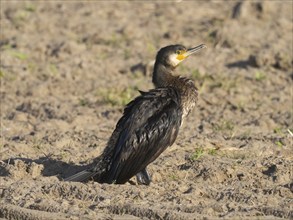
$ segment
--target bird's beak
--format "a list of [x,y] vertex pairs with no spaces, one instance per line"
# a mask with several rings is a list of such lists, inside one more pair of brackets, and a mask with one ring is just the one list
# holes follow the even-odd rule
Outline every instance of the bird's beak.
[[176,56],[178,57],[176,57],[180,62],[182,61],[192,54],[193,54],[204,48],[206,48],[206,45],[205,44],[201,44],[193,48],[188,49],[184,52]]
[[184,55],[186,57],[190,56],[190,55],[195,53],[204,48],[208,48],[207,47],[205,44],[201,44],[193,48],[187,49],[187,50]]

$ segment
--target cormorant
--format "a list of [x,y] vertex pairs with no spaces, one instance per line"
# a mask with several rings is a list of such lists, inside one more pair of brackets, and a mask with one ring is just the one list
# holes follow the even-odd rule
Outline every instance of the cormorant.
[[132,101],[125,107],[124,112],[106,146],[101,156],[94,161],[91,168],[80,172],[64,180],[67,181],[78,181],[83,182],[90,179],[102,183],[112,183],[121,184],[125,183],[132,177],[136,175],[138,183],[148,185],[150,184],[151,179],[146,169],[148,165],[156,159],[166,148],[174,143],[183,120],[195,105],[197,100],[198,93],[193,81],[185,77],[173,75],[175,69],[181,62],[192,54],[206,47],[202,44],[193,48],[189,49],[181,45],[172,45],[161,48],[157,54],[152,78],[155,88],[147,92],[140,91],[140,95]]

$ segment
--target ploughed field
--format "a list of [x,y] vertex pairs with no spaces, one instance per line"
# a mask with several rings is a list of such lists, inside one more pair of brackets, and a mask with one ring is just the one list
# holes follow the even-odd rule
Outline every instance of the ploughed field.
[[[209,1],[147,2],[77,2],[1,1],[0,63],[1,97],[0,193],[0,217],[7,219],[208,219],[293,219],[293,203],[292,84],[293,74],[292,65],[293,55],[292,24],[293,8],[292,1],[234,2]],[[154,87],[151,81],[152,67],[156,53],[162,47],[176,42],[189,47],[204,43],[209,47],[185,61],[177,69],[179,74],[192,78],[200,93],[198,105],[184,122],[175,144],[164,152],[149,168],[153,181],[149,187],[135,184],[113,185],[92,182],[84,183],[65,182],[61,180],[83,169],[101,153],[123,111],[123,106],[139,94],[138,89],[146,91]]]

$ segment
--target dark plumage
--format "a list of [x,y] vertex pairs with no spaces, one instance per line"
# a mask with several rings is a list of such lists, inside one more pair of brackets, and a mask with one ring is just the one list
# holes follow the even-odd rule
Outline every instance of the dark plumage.
[[101,156],[96,159],[92,165],[92,168],[76,174],[66,179],[68,181],[86,181],[92,178],[94,180],[101,183],[113,183],[122,184],[128,181],[132,177],[136,175],[139,183],[148,185],[152,181],[146,170],[147,165],[154,161],[167,147],[172,145],[176,139],[183,119],[195,105],[197,98],[197,91],[192,81],[183,77],[173,76],[173,72],[178,64],[188,56],[204,47],[203,45],[187,50],[183,45],[172,45],[161,49],[158,53],[156,59],[153,76],[153,82],[156,88],[147,92],[143,92],[126,106],[122,117],[118,122],[114,131],[111,136],[105,149]]

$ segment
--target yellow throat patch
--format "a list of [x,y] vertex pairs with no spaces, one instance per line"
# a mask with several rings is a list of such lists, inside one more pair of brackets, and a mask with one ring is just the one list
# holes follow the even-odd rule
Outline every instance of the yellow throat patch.
[[181,61],[182,60],[183,60],[187,57],[183,54],[185,53],[183,53],[178,55],[177,56],[176,58]]

